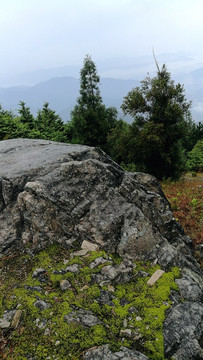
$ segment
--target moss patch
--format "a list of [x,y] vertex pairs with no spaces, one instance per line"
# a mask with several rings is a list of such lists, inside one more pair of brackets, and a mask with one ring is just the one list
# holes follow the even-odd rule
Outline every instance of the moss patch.
[[[113,266],[121,263],[122,259],[117,256],[110,256],[103,252],[91,252],[87,256],[70,258],[70,252],[63,249],[58,245],[52,245],[46,250],[31,258],[26,255],[1,260],[0,318],[5,310],[9,311],[17,309],[23,310],[19,325],[16,329],[9,328],[0,330],[1,337],[2,359],[26,359],[31,356],[40,359],[56,359],[63,360],[82,359],[83,352],[89,348],[109,343],[112,350],[117,350],[121,346],[126,346],[142,352],[152,359],[164,359],[163,340],[162,329],[166,311],[171,305],[169,298],[171,289],[179,291],[174,279],[180,276],[179,268],[173,268],[162,276],[153,287],[147,287],[147,281],[159,266],[153,266],[149,263],[137,262],[131,281],[122,284],[114,285],[114,291],[110,292],[107,285],[103,286],[91,282],[91,275],[99,273],[102,267],[107,265],[111,259]],[[98,319],[99,323],[93,326],[85,326],[76,322],[69,324],[64,320],[64,316],[78,309],[90,310]],[[32,273],[37,268],[43,268],[47,271],[41,278],[33,278]],[[88,266],[98,257],[102,257],[107,261],[92,269]],[[34,305],[37,300],[43,300],[49,307],[42,311]],[[78,264],[79,273],[65,272],[66,266]],[[72,286],[66,291],[61,290],[60,280],[68,280]],[[102,291],[107,293],[111,298],[110,302],[104,303],[99,300]],[[64,266],[64,259],[69,260]]]

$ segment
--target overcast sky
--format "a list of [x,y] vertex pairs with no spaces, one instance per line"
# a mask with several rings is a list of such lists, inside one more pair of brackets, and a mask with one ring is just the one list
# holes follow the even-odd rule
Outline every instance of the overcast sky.
[[203,23],[202,19],[203,13],[203,0],[0,0],[0,76],[6,76],[23,72],[68,65],[82,64],[85,54],[90,54],[95,62],[112,57],[123,57],[152,56],[152,46],[158,58],[161,53],[170,53],[183,52],[183,61],[185,56],[188,66],[203,66]]

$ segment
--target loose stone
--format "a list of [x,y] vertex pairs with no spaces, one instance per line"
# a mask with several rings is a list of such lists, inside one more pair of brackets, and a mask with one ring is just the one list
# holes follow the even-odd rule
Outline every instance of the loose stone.
[[10,326],[10,322],[5,319],[1,318],[0,321],[0,328],[4,329],[5,328],[9,328]]
[[38,300],[34,303],[34,307],[35,306],[41,310],[42,311],[47,309],[51,306],[49,304],[42,300]]
[[115,290],[114,286],[113,286],[109,284],[107,285],[108,291],[113,292],[115,292]]
[[130,329],[125,329],[120,331],[120,335],[123,336],[131,337],[132,335],[132,330]]
[[66,272],[79,273],[79,268],[78,264],[72,264],[74,265],[67,266],[65,269]]
[[115,268],[111,265],[108,265],[106,266],[101,269],[101,274],[102,274],[106,276],[110,279],[112,280],[116,278],[117,274],[118,274]]
[[90,242],[86,240],[84,240],[81,246],[82,249],[84,250],[93,251],[97,251],[99,250],[99,246],[96,244]]
[[81,324],[81,325],[90,327],[101,323],[101,321],[95,316],[94,316],[92,312],[88,310],[81,309],[76,312],[77,311],[74,311],[64,316],[64,320],[69,324],[70,323],[76,323]]
[[70,254],[70,259],[74,258],[76,256],[85,256],[88,252],[87,248],[86,250],[82,250],[76,251]]
[[61,290],[66,290],[70,288],[71,287],[71,283],[67,280],[61,280],[60,282],[60,286]]
[[91,262],[89,266],[92,270],[93,269],[98,266],[106,262],[107,260],[102,257],[100,257],[96,258],[92,263]]
[[147,282],[148,287],[149,286],[153,286],[156,282],[164,273],[164,271],[160,269],[156,270],[155,272],[150,278]]
[[38,269],[34,269],[36,270],[34,271],[32,276],[35,277],[37,277],[45,273],[46,273],[46,269],[42,268],[36,268]]

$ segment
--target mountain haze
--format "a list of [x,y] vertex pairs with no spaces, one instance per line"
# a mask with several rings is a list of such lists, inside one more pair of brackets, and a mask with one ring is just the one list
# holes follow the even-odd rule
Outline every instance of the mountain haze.
[[[20,86],[5,88],[0,88],[0,102],[3,108],[13,110],[16,114],[19,102],[24,101],[30,108],[32,113],[36,116],[38,109],[42,108],[44,102],[49,102],[51,108],[55,110],[60,115],[64,121],[70,120],[70,113],[74,106],[79,94],[80,83],[78,79],[71,77],[62,77],[58,78],[53,78],[49,80],[33,86]],[[123,97],[134,87],[138,85],[138,81],[130,80],[121,80],[117,79],[103,78],[100,85],[101,93],[105,105],[110,106],[114,106],[119,110],[123,100]]]
[[[20,101],[24,101],[30,108],[32,113],[36,115],[37,111],[42,108],[44,102],[49,102],[51,108],[62,117],[64,121],[70,120],[70,113],[74,106],[79,95],[79,91],[80,85],[79,81],[80,71],[82,64],[76,64],[59,67],[46,69],[41,69],[29,72],[0,77],[0,103],[4,109],[10,109],[16,113]],[[97,61],[98,72],[101,76],[100,89],[105,106],[114,106],[119,110],[119,115],[123,116],[120,109],[123,99],[132,88],[140,85],[140,81],[144,79],[149,73],[152,78],[156,72],[156,65],[152,56],[130,57],[120,57],[110,58]],[[203,68],[193,64],[191,56],[186,53],[178,52],[173,54],[160,54],[157,59],[159,66],[166,63],[174,81],[184,85],[187,99],[192,101],[192,108],[191,110],[193,119],[196,123],[203,120]]]

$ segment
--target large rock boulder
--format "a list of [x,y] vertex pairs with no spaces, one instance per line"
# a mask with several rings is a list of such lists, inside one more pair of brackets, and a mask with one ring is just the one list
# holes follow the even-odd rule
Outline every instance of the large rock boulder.
[[[202,323],[199,316],[202,310],[202,283],[201,272],[190,250],[190,241],[174,218],[168,202],[165,197],[157,180],[151,175],[140,173],[127,173],[99,149],[85,146],[64,144],[41,140],[15,139],[0,142],[0,257],[16,249],[33,254],[54,242],[58,242],[68,247],[78,248],[85,240],[108,252],[116,252],[123,257],[133,260],[139,259],[157,261],[165,271],[173,265],[181,267],[182,275],[178,285],[185,301],[185,305],[176,304],[170,311],[164,330],[166,354],[177,359],[187,359],[185,355],[187,351],[188,341],[192,341],[195,357],[199,359],[202,353],[201,346]],[[191,321],[191,330],[183,333],[182,329],[183,325],[182,315],[186,325]]]
[[127,254],[134,258],[156,258],[165,266],[184,262],[183,254],[190,258],[190,252],[185,243],[188,241],[182,230],[173,217],[169,204],[163,194],[160,185],[153,176],[140,173],[126,173],[104,153],[100,149],[76,145],[71,145],[39,140],[15,139],[0,142],[0,158],[1,162],[0,177],[0,219],[1,223],[0,234],[0,252],[4,252],[11,247],[26,248],[34,252],[46,247],[49,243],[58,242],[73,246],[75,242],[80,243],[85,239],[96,243],[107,251],[113,252],[117,251],[121,255]]

